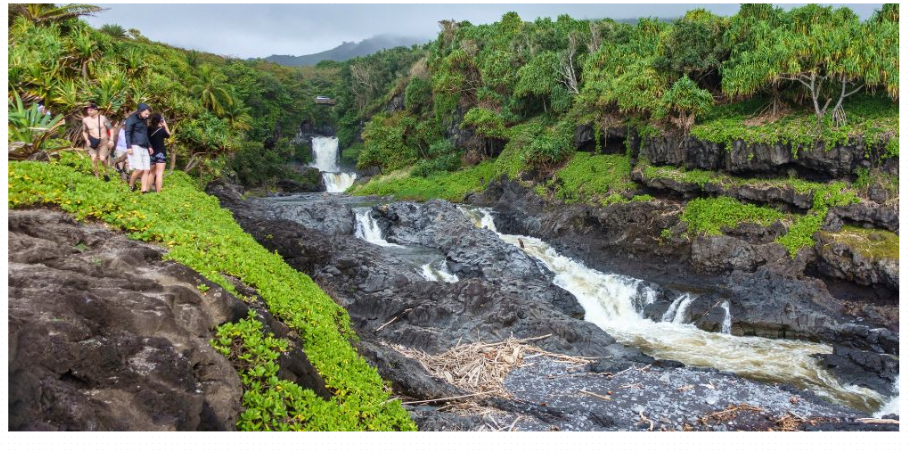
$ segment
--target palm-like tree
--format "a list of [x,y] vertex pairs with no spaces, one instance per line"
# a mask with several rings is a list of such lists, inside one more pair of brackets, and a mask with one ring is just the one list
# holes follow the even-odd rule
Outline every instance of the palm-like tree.
[[148,67],[148,63],[146,61],[146,55],[143,51],[136,47],[130,47],[121,54],[123,64],[127,73],[131,76],[136,76],[141,74]]
[[18,94],[14,94],[14,98],[9,99],[9,143],[8,155],[10,160],[22,160],[33,156],[45,148],[46,141],[52,137],[58,128],[64,124],[63,115],[52,116],[44,114],[38,110],[37,104],[33,104],[30,108],[25,108]]
[[9,17],[11,21],[16,16],[22,16],[27,18],[36,24],[53,23],[62,22],[70,19],[88,15],[93,15],[105,9],[94,5],[82,4],[70,4],[57,6],[53,4],[9,4]]
[[238,101],[234,101],[232,104],[226,105],[225,104],[223,117],[226,118],[233,128],[245,131],[250,130],[253,119],[249,113],[250,109]]
[[196,76],[193,77],[191,91],[194,95],[198,97],[204,106],[220,117],[224,112],[224,108],[234,103],[225,83],[226,77],[212,66],[208,64],[203,64],[198,69]]
[[112,67],[99,75],[95,83],[92,83],[88,89],[92,98],[103,113],[108,114],[118,112],[126,102],[129,84],[127,77],[119,68]]
[[46,100],[52,97],[54,87],[55,87],[60,76],[61,68],[59,62],[55,62],[47,66],[40,64],[27,65],[25,77],[27,81],[24,91],[28,94],[37,98]]
[[73,33],[70,39],[70,52],[79,63],[82,76],[86,81],[89,77],[89,68],[94,62],[98,47],[95,41],[89,33],[82,30]]
[[125,28],[117,24],[105,24],[98,30],[101,32],[118,39],[127,39],[127,32]]

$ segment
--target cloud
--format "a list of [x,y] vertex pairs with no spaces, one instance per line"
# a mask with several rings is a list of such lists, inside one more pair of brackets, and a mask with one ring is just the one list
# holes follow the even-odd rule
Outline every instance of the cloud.
[[[498,20],[505,12],[516,11],[525,20],[568,14],[576,18],[632,18],[656,15],[663,18],[678,17],[691,8],[704,7],[722,15],[733,15],[738,9],[738,4],[522,4],[153,4],[109,4],[101,6],[109,9],[85,20],[94,26],[115,22],[127,29],[136,28],[150,39],[180,47],[245,58],[280,54],[301,55],[319,52],[335,47],[344,41],[358,41],[380,34],[387,34],[432,39],[438,32],[438,21],[444,19],[467,20],[475,24],[490,23]],[[868,17],[880,4],[848,5],[863,17]],[[795,5],[782,5],[787,8]]]

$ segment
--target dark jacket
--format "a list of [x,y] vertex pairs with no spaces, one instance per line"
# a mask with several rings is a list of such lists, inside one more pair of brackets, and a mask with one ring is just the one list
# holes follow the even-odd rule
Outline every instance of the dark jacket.
[[147,148],[151,145],[148,138],[148,128],[146,120],[139,117],[138,113],[134,113],[128,117],[125,124],[125,136],[127,147],[131,147],[132,145],[136,145]]

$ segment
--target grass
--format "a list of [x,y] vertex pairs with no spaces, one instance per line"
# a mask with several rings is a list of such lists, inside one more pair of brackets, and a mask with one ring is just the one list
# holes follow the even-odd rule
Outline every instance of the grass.
[[694,199],[687,203],[680,219],[688,224],[688,232],[694,234],[721,235],[724,227],[732,228],[742,223],[755,223],[766,227],[777,221],[783,220],[786,216],[775,209],[749,204],[744,204],[730,197],[717,197]]
[[557,171],[548,185],[554,189],[555,196],[567,203],[581,202],[605,205],[623,200],[622,194],[635,190],[637,186],[630,178],[631,165],[629,157],[622,155],[593,155],[583,152],[576,152],[564,167]]
[[859,138],[878,147],[883,157],[898,156],[898,104],[888,99],[867,95],[859,95],[847,100],[844,106],[847,116],[847,124],[837,128],[829,124],[818,125],[812,110],[796,105],[793,110],[777,120],[760,124],[748,123],[754,119],[768,101],[762,98],[716,106],[689,131],[696,138],[724,144],[730,149],[733,142],[740,139],[748,143],[773,144],[777,143],[790,144],[796,149],[800,146],[811,147],[817,141],[823,141],[828,148]]
[[62,163],[10,162],[8,208],[54,205],[82,220],[101,220],[128,233],[130,238],[158,243],[169,249],[166,258],[185,264],[236,295],[236,289],[223,275],[231,275],[256,288],[272,313],[300,336],[307,355],[334,395],[328,402],[299,387],[287,390],[289,381],[270,379],[247,387],[242,401],[245,408],[239,423],[240,429],[361,430],[415,430],[415,425],[397,400],[391,400],[388,389],[374,368],[358,355],[350,343],[358,338],[350,327],[348,314],[305,275],[288,266],[278,254],[269,252],[241,229],[227,210],[221,208],[217,200],[200,191],[193,179],[179,171],[167,176],[163,193],[142,196],[129,192],[124,183],[96,181],[91,175],[87,159],[69,155]]
[[872,230],[851,226],[844,226],[840,232],[833,233],[829,232],[821,232],[824,240],[846,245],[871,261],[886,260],[884,259],[899,261],[899,235],[888,231],[876,229]]
[[511,149],[506,149],[496,159],[484,161],[477,165],[453,172],[437,172],[424,177],[412,175],[412,168],[394,171],[386,175],[376,176],[366,184],[353,186],[347,193],[353,195],[393,196],[397,199],[406,200],[425,201],[433,199],[443,199],[453,202],[462,202],[468,194],[483,191],[491,181],[502,176],[517,178],[522,166],[521,154]]

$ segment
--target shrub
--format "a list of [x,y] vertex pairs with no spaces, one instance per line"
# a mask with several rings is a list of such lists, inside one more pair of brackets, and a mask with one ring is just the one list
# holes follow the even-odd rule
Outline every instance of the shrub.
[[[397,400],[392,400],[376,370],[358,355],[349,342],[357,339],[349,324],[349,316],[307,276],[289,267],[278,254],[267,251],[237,225],[229,211],[220,208],[218,200],[201,192],[190,177],[180,171],[168,176],[164,191],[154,196],[135,196],[123,183],[106,183],[91,176],[87,158],[73,156],[64,160],[67,164],[49,164],[32,162],[10,163],[9,168],[9,208],[53,204],[80,219],[101,220],[128,233],[130,238],[153,242],[169,248],[165,258],[187,265],[233,294],[238,292],[223,275],[238,277],[245,285],[255,286],[271,313],[300,336],[308,357],[334,395],[327,402],[280,379],[262,400],[248,392],[242,400],[246,409],[239,424],[243,428],[259,422],[264,429],[351,430],[414,430],[415,426]],[[269,353],[256,361],[263,375],[271,370],[267,363]],[[289,416],[288,411],[300,411],[297,416]],[[276,412],[277,417],[265,417]]]

